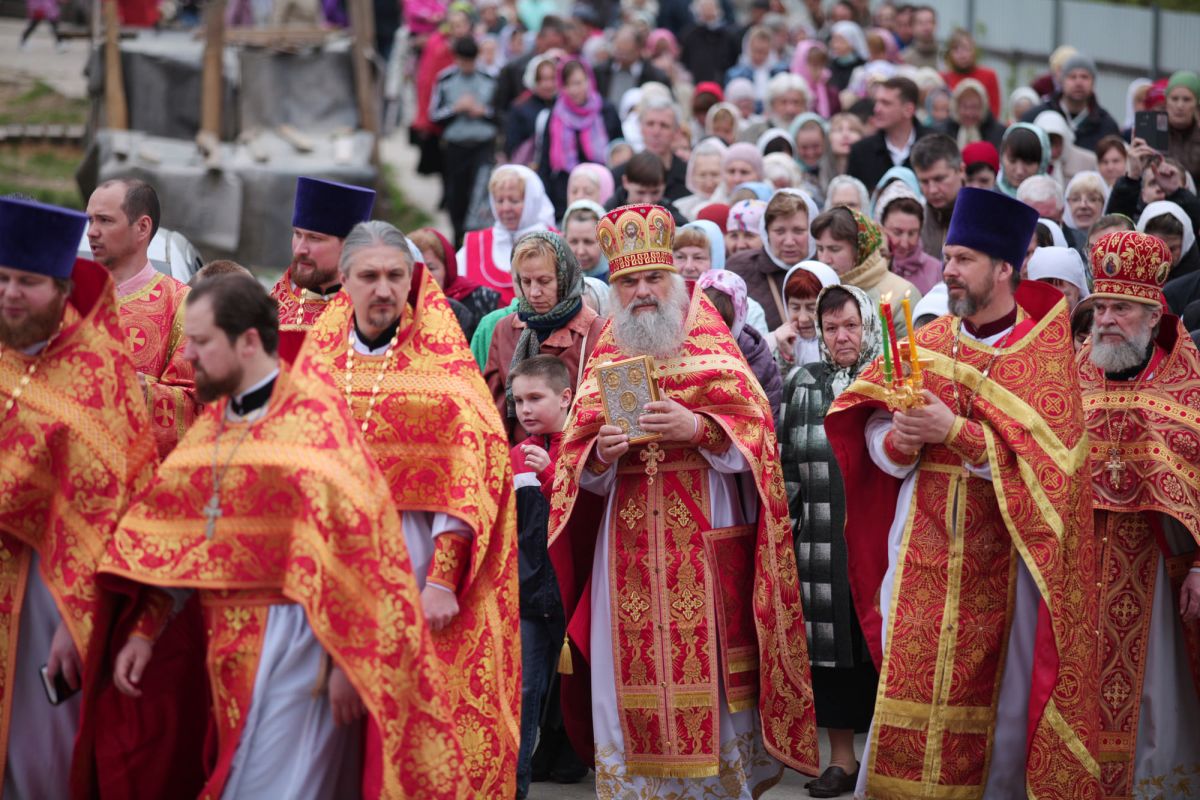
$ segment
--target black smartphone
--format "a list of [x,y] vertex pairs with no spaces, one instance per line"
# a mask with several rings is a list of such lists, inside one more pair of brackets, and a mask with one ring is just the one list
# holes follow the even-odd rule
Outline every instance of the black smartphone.
[[1164,111],[1136,111],[1135,116],[1133,136],[1144,140],[1148,146],[1161,153],[1165,153],[1169,147],[1168,114]]
[[80,689],[72,689],[67,683],[61,671],[57,673],[52,682],[49,677],[47,665],[43,664],[40,669],[40,674],[49,704],[56,706],[64,702],[77,693]]

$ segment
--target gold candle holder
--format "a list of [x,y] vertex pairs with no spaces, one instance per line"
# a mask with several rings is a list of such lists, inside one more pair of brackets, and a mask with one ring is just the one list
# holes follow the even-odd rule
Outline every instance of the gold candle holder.
[[889,411],[907,411],[926,404],[922,394],[924,388],[924,376],[932,360],[919,358],[915,359],[920,368],[914,376],[912,368],[913,358],[907,353],[909,342],[903,342],[898,346],[903,353],[902,358],[895,359],[898,363],[896,377],[890,386],[885,386],[886,400]]

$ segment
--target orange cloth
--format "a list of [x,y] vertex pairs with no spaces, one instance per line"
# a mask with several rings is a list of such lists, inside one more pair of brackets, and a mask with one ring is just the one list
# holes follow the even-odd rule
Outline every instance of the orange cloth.
[[[636,445],[617,465],[609,558],[618,710],[626,734],[624,761],[631,774],[691,777],[718,775],[720,746],[718,686],[723,685],[730,712],[758,707],[766,751],[790,767],[816,775],[818,765],[815,714],[790,523],[770,408],[734,339],[703,292],[693,290],[680,357],[656,364],[659,393],[703,416],[700,444]],[[599,469],[592,450],[605,417],[594,367],[623,357],[607,325],[596,344],[565,431],[555,476],[549,529],[550,550],[567,614],[572,671],[563,675],[564,713],[577,753],[590,755],[592,731],[587,664],[590,660],[590,579],[600,511],[589,493],[580,493],[579,480],[585,469]],[[711,531],[707,464],[697,448],[720,452],[733,444],[747,460],[759,504],[758,524]]]
[[[1175,518],[1200,546],[1200,401],[1200,355],[1183,325],[1174,317],[1164,316],[1149,379],[1110,382],[1090,360],[1091,344],[1085,345],[1078,358],[1084,410],[1091,446],[1092,487],[1096,513],[1101,588],[1100,625],[1104,657],[1100,682],[1101,729],[1099,751],[1105,797],[1133,796],[1134,762],[1141,710],[1158,555],[1166,559],[1168,577],[1173,581],[1171,596],[1176,598],[1198,552],[1194,547],[1178,554],[1170,551],[1155,525],[1161,513]],[[1180,621],[1196,693],[1200,694],[1200,623]],[[1109,470],[1119,461],[1121,468]]]
[[156,460],[145,405],[126,351],[109,273],[94,262],[78,261],[72,276],[74,288],[64,312],[64,327],[40,354],[29,357],[5,347],[0,362],[0,408],[13,396],[34,363],[37,367],[0,427],[0,649],[6,655],[0,659],[0,777],[7,754],[9,712],[21,612],[33,551],[40,556],[40,572],[85,664],[102,604],[94,579],[96,566],[121,516],[133,496],[149,484]]
[[[428,271],[418,268],[401,322],[398,340],[391,356],[354,355],[351,409],[358,430],[375,400],[362,438],[387,479],[392,504],[401,512],[444,512],[464,521],[470,529],[471,541],[449,534],[437,537],[428,580],[455,588],[460,610],[447,627],[431,635],[447,676],[450,709],[463,749],[466,772],[475,796],[505,798],[515,794],[516,757],[519,744],[520,692],[519,620],[514,490],[506,436],[489,393],[449,305]],[[316,362],[331,372],[343,397],[353,309],[347,295],[336,297],[307,336],[298,363]],[[389,373],[377,384],[383,364],[390,364]]]
[[[956,365],[951,354],[960,321],[947,315],[920,329],[914,337],[932,364],[924,370],[926,388],[955,410],[955,385],[964,401],[978,390],[970,420],[957,422],[945,444],[924,446],[918,463],[909,517],[900,548],[868,762],[867,793],[874,798],[983,796],[1009,623],[1017,558],[1026,566],[1041,595],[1033,667],[1026,783],[1030,797],[1099,798],[1098,768],[1095,759],[1097,669],[1095,567],[1086,439],[1074,373],[1072,338],[1066,304],[1059,293],[1035,282],[1023,282],[1018,293],[1019,319],[984,382],[981,376],[996,350],[963,336]],[[873,486],[880,472],[865,453],[864,426],[873,411],[886,406],[878,359],[832,404],[825,426],[848,485]],[[852,564],[857,550],[879,546],[854,535],[864,529],[854,516],[888,513],[872,503],[850,507],[846,531]],[[856,589],[856,604],[878,604],[878,574],[874,586]],[[990,467],[991,482],[966,473],[964,462]],[[874,629],[863,632],[879,646],[878,611]]]
[[332,299],[327,299],[322,296],[294,286],[290,279],[290,268],[279,280],[272,289],[271,295],[279,304],[280,331],[306,331],[313,326]]
[[[227,402],[212,404],[162,465],[148,493],[124,516],[101,570],[104,574],[155,586],[198,588],[209,628],[208,663],[218,735],[217,767],[202,796],[220,797],[251,697],[269,604],[300,603],[317,639],[349,678],[383,735],[384,797],[452,798],[461,795],[462,760],[443,698],[445,690],[422,617],[412,570],[384,479],[357,434],[357,428],[324,371],[308,363],[279,375],[266,415],[254,422],[223,422]],[[214,446],[221,429],[219,460],[222,466],[221,518],[210,541],[202,510],[211,496]]]
[[160,458],[166,457],[193,422],[200,408],[195,395],[194,368],[184,357],[183,317],[188,287],[171,277],[155,272],[150,281],[130,294],[118,298],[120,318],[135,370],[146,377],[146,396],[151,415],[152,427]]

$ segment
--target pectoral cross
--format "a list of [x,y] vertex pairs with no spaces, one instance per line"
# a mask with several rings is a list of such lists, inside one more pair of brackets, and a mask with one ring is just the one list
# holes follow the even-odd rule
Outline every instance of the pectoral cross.
[[222,511],[220,505],[220,500],[218,494],[214,493],[210,498],[207,504],[204,508],[203,513],[207,521],[206,522],[205,534],[207,539],[211,540],[215,533],[217,521],[222,515]]
[[657,443],[651,443],[640,453],[640,460],[646,462],[645,473],[649,478],[651,483],[658,470],[658,463],[666,458],[666,454],[662,452]]
[[1120,450],[1115,447],[1110,447],[1108,451],[1109,459],[1105,464],[1105,469],[1110,475],[1110,482],[1116,484],[1123,475],[1126,465],[1124,461],[1120,458]]

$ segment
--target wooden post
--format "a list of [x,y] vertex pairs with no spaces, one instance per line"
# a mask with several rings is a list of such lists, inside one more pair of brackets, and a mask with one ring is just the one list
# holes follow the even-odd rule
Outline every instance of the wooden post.
[[378,163],[379,137],[379,126],[377,102],[377,94],[369,57],[375,47],[373,35],[374,25],[372,0],[347,0],[347,8],[353,37],[352,58],[356,97],[361,128],[373,134],[375,141],[372,152],[372,163]]
[[201,133],[210,133],[219,140],[221,135],[221,118],[223,94],[223,65],[225,0],[212,0],[207,5],[205,12],[205,44],[202,71],[201,108],[200,129]]
[[109,129],[127,130],[129,126],[127,100],[124,87],[119,45],[120,35],[120,24],[116,0],[104,0],[103,6],[104,10],[105,39],[104,43],[106,124]]

